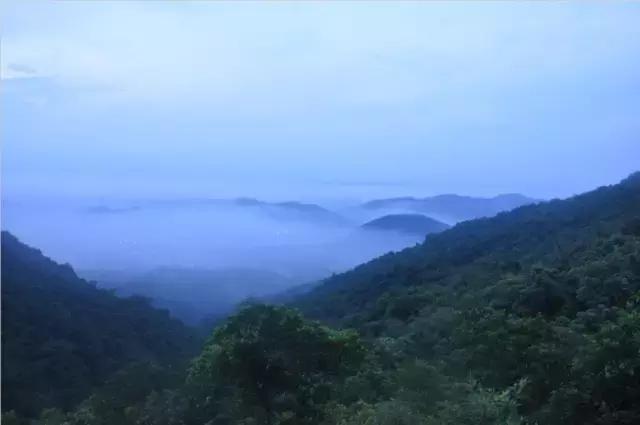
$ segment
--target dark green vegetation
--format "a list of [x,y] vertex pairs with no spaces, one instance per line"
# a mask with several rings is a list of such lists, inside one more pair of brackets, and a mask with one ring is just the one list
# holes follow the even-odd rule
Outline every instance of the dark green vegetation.
[[198,347],[198,342],[191,331],[164,311],[154,309],[142,298],[120,298],[107,291],[98,289],[77,277],[71,267],[57,264],[44,256],[38,251],[23,244],[6,231],[2,234],[2,410],[13,410],[25,415],[33,415],[47,407],[71,408],[88,396],[92,389],[133,361],[154,363],[175,367],[195,353]]
[[[337,326],[355,327],[365,337],[387,348],[394,356],[393,370],[399,371],[408,364],[435,376],[410,384],[398,383],[391,398],[397,403],[414,384],[419,388],[420,402],[404,404],[412,413],[423,417],[448,415],[450,407],[462,413],[483,394],[491,396],[485,401],[511,403],[523,422],[545,424],[640,424],[640,173],[636,173],[621,183],[566,200],[523,207],[491,218],[466,222],[430,238],[425,244],[374,260],[347,273],[328,279],[296,304],[310,316],[323,319]],[[472,392],[457,402],[447,392],[450,385],[472,385]],[[506,417],[490,421],[468,423],[505,423]],[[467,423],[461,418],[451,423]],[[449,423],[445,416],[439,423]],[[492,396],[505,396],[492,401]]]
[[[145,379],[125,379],[128,395],[107,384],[68,414],[58,410],[44,410],[38,424],[270,424],[380,425],[571,424],[611,425],[640,423],[640,174],[634,174],[623,182],[566,200],[527,206],[492,218],[466,222],[429,238],[424,244],[385,256],[328,280],[292,302],[308,317],[333,325],[333,329],[307,319],[289,308],[259,305],[248,306],[219,326],[182,379],[166,378],[151,391]],[[16,417],[6,413],[6,421],[19,422]]]
[[[220,388],[231,396],[228,400],[215,400],[221,406],[211,414],[224,422],[225,417],[247,420],[251,423],[317,423],[323,419],[325,404],[332,399],[334,387],[340,385],[344,377],[355,373],[364,360],[365,350],[357,334],[352,331],[336,331],[306,320],[298,313],[283,307],[256,305],[242,310],[215,331],[212,339],[192,365],[189,377],[190,383],[204,388],[206,394],[215,394]],[[228,406],[222,407],[223,402]]]
[[370,221],[362,225],[362,228],[368,230],[394,231],[422,236],[443,231],[451,226],[420,214],[390,214]]
[[[347,378],[356,375],[365,362],[367,350],[356,332],[335,330],[306,320],[298,313],[284,307],[253,305],[245,308],[217,328],[199,356],[194,359],[181,381],[176,379],[175,371],[160,368],[131,366],[116,374],[72,412],[66,413],[60,408],[43,409],[38,419],[30,421],[35,424],[99,424],[103,425],[120,424],[315,424],[325,420],[327,410],[346,383]],[[27,419],[21,418],[13,412],[3,414],[3,424],[27,423]]]

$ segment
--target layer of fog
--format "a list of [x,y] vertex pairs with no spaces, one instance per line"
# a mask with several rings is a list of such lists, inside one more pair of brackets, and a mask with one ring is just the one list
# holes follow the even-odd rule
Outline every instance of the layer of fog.
[[[126,285],[142,288],[143,294],[183,304],[181,308],[188,312],[190,302],[202,303],[203,294],[188,286],[206,282],[217,286],[218,294],[211,294],[211,299],[218,297],[227,304],[237,302],[247,297],[271,294],[326,277],[393,250],[398,250],[420,241],[423,237],[385,232],[364,231],[358,227],[373,213],[364,212],[362,217],[353,214],[347,217],[322,209],[307,211],[306,206],[299,204],[284,208],[264,204],[254,207],[226,202],[103,203],[99,205],[78,201],[73,203],[3,202],[3,227],[58,262],[71,264],[80,276],[98,281],[98,285],[118,288],[123,294],[131,294]],[[184,288],[182,295],[168,287],[166,275]],[[158,294],[150,281],[153,274],[165,287]],[[209,273],[207,278],[192,279],[196,270]],[[199,316],[206,314],[207,305],[198,305]],[[211,306],[211,314],[222,308],[217,304]],[[225,271],[224,278],[220,278],[220,271]]]
[[[293,214],[276,216],[248,208],[231,206],[210,206],[183,208],[168,208],[104,207],[99,209],[92,205],[72,204],[11,203],[6,201],[3,205],[3,228],[12,232],[25,242],[38,248],[57,261],[70,264],[78,269],[121,269],[142,270],[165,266],[202,268],[247,267],[269,268],[284,274],[293,274],[301,266],[314,264],[327,272],[333,272],[357,263],[370,256],[383,253],[394,247],[400,247],[416,238],[390,234],[364,234],[356,230],[366,219],[359,218],[341,223],[332,223],[320,218],[300,218]],[[380,214],[366,213],[367,217]]]

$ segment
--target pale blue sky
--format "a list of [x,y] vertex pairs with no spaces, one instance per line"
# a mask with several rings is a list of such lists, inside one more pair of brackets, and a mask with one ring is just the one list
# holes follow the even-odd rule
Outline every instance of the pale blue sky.
[[8,1],[3,6],[2,39],[2,87],[3,197],[82,195],[107,196],[249,196],[303,199],[435,194],[449,192],[476,195],[519,192],[538,197],[565,196],[616,181],[640,167],[640,3],[606,2],[406,2],[289,2],[267,3],[240,2]]

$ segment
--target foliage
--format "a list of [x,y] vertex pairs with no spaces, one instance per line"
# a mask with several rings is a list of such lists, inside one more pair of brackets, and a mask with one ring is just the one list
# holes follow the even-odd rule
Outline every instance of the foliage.
[[115,373],[134,361],[150,361],[168,365],[177,365],[194,353],[199,344],[192,331],[170,317],[167,312],[152,308],[146,300],[139,298],[121,299],[78,278],[70,267],[56,264],[36,250],[28,247],[6,232],[2,232],[2,406],[6,411],[13,410],[20,415],[33,416],[44,408],[71,409]]
[[[334,324],[353,326],[377,345],[383,343],[387,354],[387,375],[395,371],[406,377],[396,380],[396,398],[437,423],[465,423],[466,419],[455,412],[473,412],[474,401],[494,399],[509,390],[514,405],[526,424],[590,424],[640,423],[640,381],[637,314],[637,299],[640,289],[640,174],[636,173],[621,183],[569,199],[523,207],[491,218],[467,222],[434,236],[420,246],[380,258],[329,280],[295,303],[305,312]],[[466,395],[450,390],[472,379],[478,389]],[[418,390],[413,376],[436,385]],[[492,423],[506,423],[506,419],[493,415]],[[413,401],[427,399],[433,401],[420,405]],[[417,368],[414,358],[426,362]],[[411,373],[403,373],[409,360]]]
[[[640,194],[640,173],[618,184],[565,200],[527,206],[492,218],[466,222],[431,237],[420,246],[387,255],[329,280],[291,303],[306,315],[343,329],[351,327],[357,330],[336,330],[304,318],[299,312],[285,307],[252,304],[220,324],[183,379],[161,379],[151,385],[136,384],[129,392],[107,384],[72,411],[45,410],[37,423],[83,425],[114,423],[133,425],[319,424],[324,425],[539,425],[628,425],[640,423]],[[8,411],[2,418],[9,423],[22,423],[18,416]]]
[[192,380],[204,380],[217,381],[231,386],[239,396],[244,410],[256,418],[264,418],[265,423],[315,423],[321,413],[320,406],[331,398],[332,387],[343,377],[354,371],[364,358],[364,349],[355,333],[350,331],[336,331],[304,319],[298,313],[283,307],[256,305],[244,309],[215,331],[212,339],[201,355],[193,364],[190,375]]

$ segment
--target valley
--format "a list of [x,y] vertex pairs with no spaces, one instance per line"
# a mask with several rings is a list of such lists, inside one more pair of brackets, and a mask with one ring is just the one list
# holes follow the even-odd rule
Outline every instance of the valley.
[[[459,423],[467,415],[482,415],[488,423],[582,423],[596,420],[632,424],[640,413],[637,409],[638,298],[640,287],[640,174],[635,173],[620,183],[564,200],[544,202],[438,229],[418,243],[380,256],[353,269],[301,284],[264,270],[162,268],[136,275],[103,271],[84,272],[99,283],[98,287],[78,277],[69,265],[59,265],[5,231],[2,236],[3,390],[4,422],[39,416],[37,423],[80,424],[90,415],[90,423],[140,423],[145,417],[160,424],[159,413],[170,410],[178,422],[198,424],[207,417],[215,423],[252,418],[271,424],[286,413],[309,425],[319,419],[352,425],[369,417],[381,418],[393,411],[399,423]],[[132,388],[124,396],[113,392],[121,385]],[[263,381],[270,393],[254,385]],[[237,410],[236,402],[252,408]],[[64,378],[53,373],[65,369]],[[55,392],[46,390],[55,381]],[[597,408],[605,402],[609,410]]]

